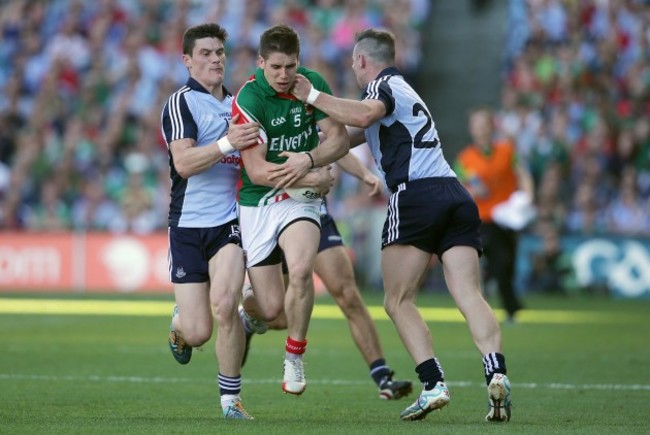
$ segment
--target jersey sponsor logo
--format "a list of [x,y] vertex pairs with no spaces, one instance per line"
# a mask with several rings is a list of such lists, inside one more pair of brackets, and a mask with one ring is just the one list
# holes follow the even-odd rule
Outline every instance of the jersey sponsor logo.
[[240,166],[241,161],[241,157],[237,155],[228,155],[223,157],[220,161],[221,164],[232,164],[236,166]]
[[275,151],[279,152],[284,151],[294,151],[302,148],[305,143],[306,145],[308,138],[313,134],[313,128],[311,124],[307,130],[302,131],[301,133],[295,136],[290,136],[288,137],[284,134],[278,137],[273,137],[270,142],[269,151]]
[[280,118],[275,118],[271,121],[271,125],[275,127],[276,127],[285,123],[286,121],[287,120],[283,117],[278,117]]

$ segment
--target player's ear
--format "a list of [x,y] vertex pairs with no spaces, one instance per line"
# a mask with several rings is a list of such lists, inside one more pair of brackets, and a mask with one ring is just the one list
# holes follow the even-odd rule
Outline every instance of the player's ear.
[[359,65],[361,68],[365,68],[366,66],[366,59],[365,55],[361,54],[359,54]]
[[263,68],[264,68],[264,63],[265,65],[264,59],[261,55],[259,57],[258,55],[257,63],[258,67]]
[[191,56],[187,54],[182,54],[182,60],[187,69],[191,67]]

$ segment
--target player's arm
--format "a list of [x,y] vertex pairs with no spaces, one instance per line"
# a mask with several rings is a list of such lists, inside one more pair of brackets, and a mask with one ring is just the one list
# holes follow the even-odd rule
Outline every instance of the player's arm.
[[308,103],[325,113],[338,122],[355,127],[366,128],[386,115],[387,112],[385,104],[379,100],[367,99],[361,101],[334,97],[326,93],[320,92],[313,88],[312,84],[303,75],[297,74],[291,92],[300,100]]
[[347,131],[350,139],[350,148],[353,148],[366,142],[365,133],[365,129],[358,127],[346,126]]
[[317,122],[320,131],[319,136],[321,140],[319,146],[306,153],[283,152],[278,155],[288,158],[285,162],[276,169],[274,176],[277,187],[283,187],[298,186],[297,182],[309,172],[309,170],[327,165],[336,161],[346,154],[349,150],[350,141],[345,125],[332,119],[323,113],[322,116]]
[[[365,134],[365,130],[361,128],[357,127],[346,126],[346,130],[348,134],[349,138],[349,148],[353,148],[359,145],[366,143]],[[323,132],[319,132],[319,141],[323,142],[326,138]]]
[[349,137],[344,125],[327,117],[317,122],[322,134],[318,136],[323,139],[318,146],[307,153],[297,153],[284,151],[278,155],[287,157],[286,161],[275,169],[273,178],[276,182],[275,187],[296,187],[303,184],[298,184],[301,179],[309,174],[310,169],[316,168],[328,165],[344,156],[349,150]]
[[349,153],[337,161],[337,164],[346,172],[354,176],[369,186],[371,190],[368,196],[374,196],[380,194],[383,190],[383,183],[380,178],[373,174],[353,153]]
[[320,167],[338,160],[348,154],[350,142],[348,134],[344,124],[343,124],[328,117],[321,120],[317,123],[323,135],[323,139],[320,143],[318,147],[310,151],[313,161],[314,167]]
[[[257,123],[248,123],[236,125],[231,123],[227,135],[214,142],[202,147],[196,147],[196,140],[193,138],[184,138],[173,140],[169,143],[169,147],[175,168],[179,175],[184,178],[188,178],[204,171],[218,162],[226,155],[236,150],[241,150],[255,143],[258,133],[259,128]],[[236,121],[237,114],[233,121]]]
[[[259,145],[245,149],[240,152],[244,166],[250,179],[253,184],[271,187],[279,187],[275,175],[280,165],[270,162],[266,160],[267,143],[260,143]],[[303,176],[296,180],[293,187],[313,187],[322,192],[328,191],[333,182],[333,178],[330,172],[332,166],[326,166],[313,171],[309,171]]]

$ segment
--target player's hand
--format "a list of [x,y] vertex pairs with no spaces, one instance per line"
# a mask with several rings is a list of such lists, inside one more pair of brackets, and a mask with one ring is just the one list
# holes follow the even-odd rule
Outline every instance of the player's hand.
[[371,188],[371,190],[367,196],[372,197],[379,195],[383,192],[383,183],[380,178],[373,174],[369,173],[363,178],[363,182]]
[[300,74],[296,74],[293,85],[291,89],[291,92],[295,97],[304,102],[307,98],[312,87],[311,82],[307,78]]
[[242,124],[236,124],[241,115],[238,112],[232,119],[228,131],[227,138],[230,143],[235,149],[240,150],[247,148],[247,147],[258,143],[259,129],[259,124],[256,122],[250,122]]
[[282,164],[276,166],[275,168],[271,169],[270,180],[276,182],[275,187],[279,188],[290,187],[298,180],[307,174],[311,167],[311,158],[305,153],[299,153],[284,151],[278,154],[281,157],[287,157],[287,160]]
[[318,174],[318,182],[314,187],[322,196],[326,196],[334,184],[335,179],[331,173],[332,165],[326,165],[328,166],[321,167],[314,170],[314,172]]

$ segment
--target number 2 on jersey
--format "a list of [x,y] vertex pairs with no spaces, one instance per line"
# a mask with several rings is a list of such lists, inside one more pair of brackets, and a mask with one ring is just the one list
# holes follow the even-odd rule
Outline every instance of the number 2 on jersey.
[[432,126],[432,120],[430,115],[424,106],[418,102],[413,105],[413,116],[418,117],[422,115],[426,118],[426,122],[424,126],[418,131],[414,138],[414,147],[419,149],[424,148],[435,148],[439,143],[437,136],[431,141],[423,141],[422,139],[427,132],[431,130]]

